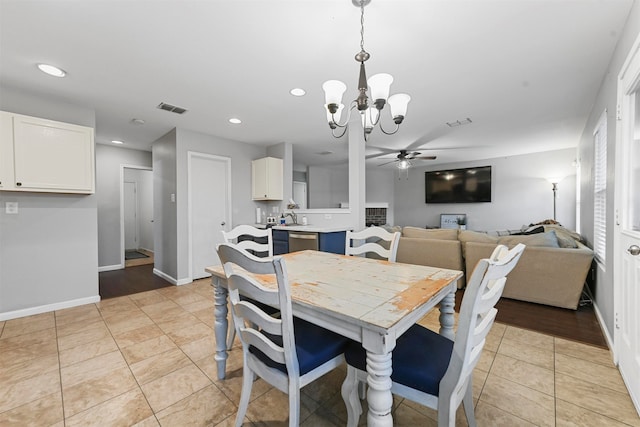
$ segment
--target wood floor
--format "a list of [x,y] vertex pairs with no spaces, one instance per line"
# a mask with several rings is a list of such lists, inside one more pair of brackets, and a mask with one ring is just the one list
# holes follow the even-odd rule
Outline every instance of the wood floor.
[[[530,303],[503,298],[497,304],[498,312],[496,321],[502,323],[600,347],[607,348],[606,342],[591,305],[580,307],[577,311]],[[153,273],[153,264],[130,267],[124,269],[99,273],[100,296],[105,299],[147,291],[173,285]],[[456,297],[456,311],[460,310],[459,305],[463,295],[463,291],[458,291]]]

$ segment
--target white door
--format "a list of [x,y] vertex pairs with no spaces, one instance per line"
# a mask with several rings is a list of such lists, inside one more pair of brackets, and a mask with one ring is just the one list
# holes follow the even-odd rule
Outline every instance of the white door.
[[640,414],[640,230],[640,38],[639,36],[620,73],[618,87],[618,117],[615,172],[616,177],[614,249],[615,325],[614,335],[615,353],[620,371],[638,411]]
[[221,231],[230,229],[231,221],[231,198],[230,159],[201,153],[189,152],[188,157],[189,230],[190,250],[190,276],[192,280],[211,276],[203,270],[207,267],[220,264],[219,260],[215,251],[217,244],[222,243],[222,235]]
[[307,209],[307,186],[306,182],[293,181],[293,198],[295,202],[299,205],[299,209]]
[[125,250],[133,250],[138,249],[138,238],[137,234],[138,232],[137,221],[137,190],[135,182],[124,182],[124,222]]

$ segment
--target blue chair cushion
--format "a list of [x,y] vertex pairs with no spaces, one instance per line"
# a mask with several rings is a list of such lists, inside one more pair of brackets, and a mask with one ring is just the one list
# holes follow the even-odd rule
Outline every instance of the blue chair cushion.
[[[350,340],[342,336],[298,318],[294,318],[294,327],[296,350],[298,359],[300,375],[303,375],[320,366],[326,362],[343,353]],[[275,362],[269,358],[257,348],[250,346],[249,351],[258,357],[266,365],[286,373],[286,366]],[[282,337],[262,332],[277,344],[282,347]]]
[[[398,339],[392,354],[392,381],[432,395],[439,396],[439,384],[449,365],[454,342],[417,324],[414,325]],[[347,364],[366,372],[366,352],[359,343],[351,342],[347,347],[345,354]]]

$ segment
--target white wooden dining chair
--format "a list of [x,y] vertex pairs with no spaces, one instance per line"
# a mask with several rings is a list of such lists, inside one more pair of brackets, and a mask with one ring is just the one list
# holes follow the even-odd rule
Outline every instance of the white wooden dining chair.
[[[346,231],[345,250],[345,255],[360,255],[370,253],[375,253],[380,257],[391,262],[395,262],[396,258],[400,235],[400,232],[390,232],[381,227],[373,226],[364,229],[358,232]],[[388,244],[388,248],[382,245],[383,241]]]
[[[497,311],[495,305],[502,294],[508,273],[515,267],[525,247],[522,243],[510,250],[501,245],[495,249],[490,259],[483,259],[478,262],[464,292],[455,341],[450,340],[417,324],[413,325],[397,340],[392,359],[392,393],[438,411],[438,427],[455,426],[456,410],[462,402],[469,427],[476,426],[472,393],[472,372],[480,358],[486,336],[492,327]],[[362,411],[357,389],[359,383],[367,381],[366,362],[366,353],[359,343],[350,343],[345,352],[347,364],[347,376],[342,387],[342,395],[348,411],[348,426],[356,426]]]
[[[271,228],[262,229],[249,225],[239,225],[229,231],[222,231],[224,242],[236,244],[239,248],[261,254],[263,256],[273,257],[273,241]],[[231,349],[235,340],[236,334],[235,328],[231,327],[227,338],[226,349]],[[267,307],[262,307],[271,314],[277,313],[277,310],[271,310]],[[248,236],[251,238],[243,240],[239,239],[243,236]],[[253,239],[259,239],[267,242],[258,242]],[[230,319],[233,323],[233,318]]]
[[[273,247],[272,228],[260,229],[250,225],[239,225],[229,231],[222,231],[223,238],[226,243],[236,243],[240,248],[253,251],[257,253],[266,254],[266,256],[273,257]],[[265,243],[260,243],[252,239],[267,239]],[[251,239],[237,240],[242,236],[250,236]]]
[[[268,258],[259,258],[233,245],[224,243],[218,246],[218,254],[223,264],[227,282],[236,332],[241,339],[243,351],[243,384],[235,426],[241,426],[249,404],[252,386],[256,375],[289,396],[289,427],[298,426],[300,421],[300,389],[342,364],[344,360],[343,351],[350,341],[346,338],[303,320],[293,317],[291,297],[285,262],[282,257]],[[273,318],[252,301],[280,308],[281,318]],[[260,283],[250,274],[260,275]],[[241,294],[249,296],[251,300],[239,298]]]

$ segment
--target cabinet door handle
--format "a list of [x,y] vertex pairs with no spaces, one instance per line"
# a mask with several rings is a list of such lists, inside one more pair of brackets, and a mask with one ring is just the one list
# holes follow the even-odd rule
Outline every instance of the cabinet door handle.
[[16,186],[20,186],[23,184],[21,182],[17,182],[16,185]]
[[221,221],[221,226],[225,226],[226,224],[227,223],[223,221],[222,223]]

